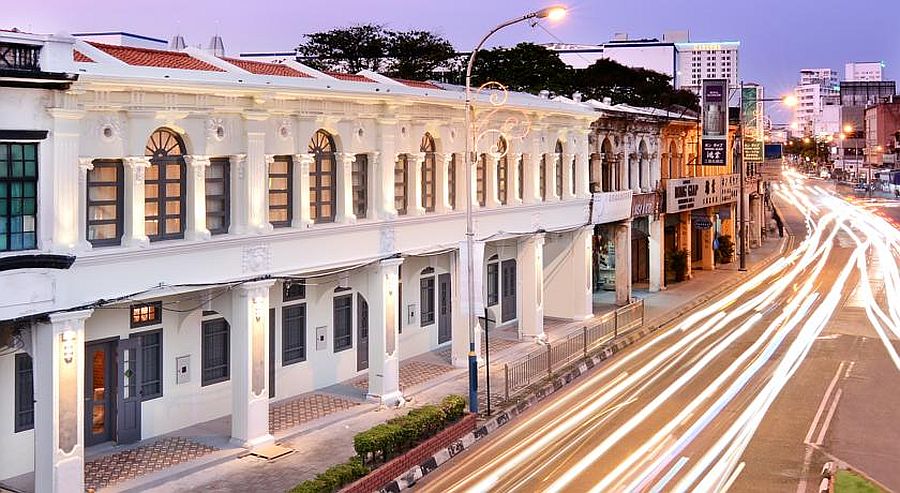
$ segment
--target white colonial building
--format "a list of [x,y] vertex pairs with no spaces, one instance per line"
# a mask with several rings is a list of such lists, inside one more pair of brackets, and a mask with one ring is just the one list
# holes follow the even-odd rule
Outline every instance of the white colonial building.
[[[3,32],[0,37],[0,69],[0,287],[0,481],[32,472],[36,491],[82,491],[85,449],[106,442],[130,443],[230,415],[232,440],[249,447],[269,441],[268,403],[368,374],[368,396],[389,404],[399,400],[398,361],[447,345],[455,364],[464,365],[469,341],[462,303],[466,274],[459,255],[465,232],[466,169],[463,94],[456,88],[386,78],[376,73],[326,74],[291,61],[275,64],[220,57],[195,49],[169,51],[100,43],[66,37]],[[516,324],[521,337],[542,337],[544,315],[580,321],[592,315],[589,137],[597,112],[586,104],[511,93],[501,108],[479,97],[481,131],[471,178],[476,230],[475,273],[478,295],[500,325]],[[660,174],[643,162],[629,173],[633,189],[653,189]],[[645,152],[658,163],[655,140]],[[500,128],[513,118],[531,124]]]

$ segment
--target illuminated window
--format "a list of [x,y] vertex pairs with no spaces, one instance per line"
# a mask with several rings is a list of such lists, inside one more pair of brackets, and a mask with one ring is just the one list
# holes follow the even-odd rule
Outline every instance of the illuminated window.
[[93,162],[93,168],[87,172],[87,239],[93,246],[120,245],[123,232],[123,211],[124,201],[123,168],[121,161],[108,161],[98,160]]
[[272,226],[277,228],[290,226],[293,218],[292,210],[293,206],[292,194],[293,188],[293,162],[291,156],[276,156],[268,171],[268,180],[269,186],[268,190],[269,200],[268,219]]
[[155,301],[155,302],[136,304],[130,306],[131,314],[131,328],[142,327],[161,323],[162,301]]
[[426,212],[433,212],[435,208],[436,182],[436,148],[434,140],[427,132],[423,137],[419,150],[425,154],[421,172],[421,196],[422,206]]
[[174,131],[162,127],[152,134],[145,148],[145,155],[150,157],[151,166],[145,172],[145,232],[151,241],[183,238],[186,200],[185,187],[185,163],[183,157],[186,151],[183,141]]
[[28,250],[36,248],[37,196],[37,143],[0,143],[0,251]]
[[332,136],[323,130],[318,130],[311,139],[308,147],[309,153],[313,154],[315,159],[309,171],[310,193],[310,212],[312,220],[316,223],[324,223],[333,222],[335,218],[336,200],[336,190],[335,145]]

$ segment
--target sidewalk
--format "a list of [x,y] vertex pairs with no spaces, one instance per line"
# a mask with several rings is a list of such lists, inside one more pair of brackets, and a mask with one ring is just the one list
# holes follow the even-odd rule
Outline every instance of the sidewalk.
[[[271,405],[272,431],[278,443],[295,451],[272,462],[247,454],[245,450],[229,444],[222,438],[230,427],[230,418],[225,418],[176,433],[149,444],[143,442],[138,448],[177,443],[189,452],[180,460],[152,458],[133,452],[130,457],[142,457],[139,474],[118,474],[118,481],[96,483],[105,491],[134,491],[175,492],[197,490],[217,492],[246,491],[248,485],[265,485],[266,491],[284,491],[355,454],[351,443],[355,434],[404,412],[408,409],[386,409],[364,400],[365,383],[362,378],[356,379]],[[715,271],[694,271],[689,281],[671,285],[657,293],[650,293],[645,289],[635,289],[633,296],[644,301],[645,313],[644,327],[657,327],[677,318],[702,302],[750,275],[755,269],[781,253],[789,240],[776,237],[765,240],[761,247],[751,251],[747,258],[748,272],[738,272],[738,261],[717,267]],[[401,365],[401,387],[411,407],[438,401],[447,394],[467,395],[467,370],[450,366],[448,348],[443,348],[404,361]],[[510,326],[491,332],[491,374],[494,379],[502,365],[538,347],[538,342],[516,340],[516,327]],[[544,323],[550,342],[585,324],[547,318]],[[595,314],[603,314],[615,309],[613,292],[595,292]],[[86,459],[106,462],[118,470],[129,470],[128,465],[114,458],[126,452]],[[492,385],[492,400],[496,395],[503,382],[496,380]],[[148,467],[147,462],[161,464],[159,468]],[[310,413],[311,407],[322,411]],[[500,400],[494,400],[495,409]]]

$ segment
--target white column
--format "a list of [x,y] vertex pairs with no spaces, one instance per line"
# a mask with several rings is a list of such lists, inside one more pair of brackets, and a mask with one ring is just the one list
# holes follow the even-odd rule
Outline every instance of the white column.
[[72,251],[77,247],[79,234],[77,230],[80,218],[76,217],[78,209],[78,189],[79,169],[78,152],[79,134],[59,130],[64,127],[70,127],[73,122],[57,117],[54,123],[55,127],[52,142],[53,162],[51,168],[53,196],[49,198],[48,202],[52,203],[53,218],[51,231],[41,225],[39,220],[37,235],[39,239],[45,236],[47,232],[51,233],[50,242],[43,244],[54,252],[68,253]]
[[399,405],[404,402],[399,386],[399,322],[398,318],[399,292],[399,267],[402,263],[402,258],[391,258],[380,262],[373,266],[369,274],[369,322],[370,326],[368,343],[369,357],[368,382],[368,398],[387,406]]
[[[700,242],[701,246],[701,266],[703,270],[715,270],[715,260],[713,248],[713,242],[714,228],[711,228],[700,230],[702,241]],[[715,219],[711,209],[708,208],[697,211],[693,211],[694,214],[701,214],[705,215],[714,223]]]
[[[441,153],[436,155],[436,163],[437,167],[436,174],[436,183],[435,212],[440,214],[448,212],[452,210],[449,201],[449,196],[450,190],[449,185],[450,181],[449,170],[451,162],[453,158],[453,153]],[[458,201],[459,196],[458,193],[456,196]]]
[[125,213],[123,244],[127,246],[134,246],[145,247],[149,245],[149,240],[145,231],[145,190],[144,183],[146,170],[150,167],[149,157],[139,156],[124,158],[125,180],[125,205],[124,209]]
[[78,195],[80,198],[78,201],[78,232],[77,236],[78,240],[78,249],[82,251],[92,250],[92,245],[88,239],[87,232],[87,174],[94,167],[92,158],[79,158],[79,164],[78,187]]
[[83,311],[50,314],[50,324],[39,324],[33,329],[34,399],[34,452],[35,492],[84,492],[84,322],[91,315],[92,309]]
[[523,154],[524,165],[523,167],[524,171],[523,202],[527,204],[533,204],[540,201],[539,179],[540,169],[540,155],[534,154]]
[[571,318],[578,320],[585,320],[593,316],[592,273],[593,225],[587,225],[573,233],[572,252],[572,293],[574,308]]
[[590,160],[590,156],[585,149],[585,152],[578,153],[575,158],[576,160],[576,183],[575,196],[582,199],[590,197],[589,174]]
[[[466,367],[468,363],[468,354],[470,340],[468,326],[469,309],[468,298],[468,282],[466,242],[464,240],[460,242],[455,264],[453,284],[454,294],[452,336],[452,344],[451,363],[457,367]],[[475,304],[473,310],[477,318],[484,315],[483,286],[484,264],[484,242],[475,241],[473,247],[473,264],[474,298]],[[480,325],[476,317],[475,338],[476,355],[480,358],[481,338],[482,333]]]
[[294,196],[292,227],[301,228],[308,228],[312,223],[310,204],[311,195],[310,192],[310,168],[314,162],[315,158],[313,154],[307,153],[294,155],[294,182],[296,189]]
[[426,156],[424,152],[410,154],[408,162],[407,177],[408,179],[406,192],[408,201],[407,208],[409,215],[419,216],[424,215],[426,211],[422,204],[422,198],[423,194],[422,185],[423,167]]
[[498,157],[493,153],[485,153],[486,178],[484,186],[485,188],[485,208],[496,208],[500,205],[497,188],[498,186]]
[[[508,160],[510,166],[508,172],[509,181],[508,194],[508,203],[512,205],[520,205],[524,202],[525,188],[525,176],[519,177],[519,164],[523,158],[523,153],[510,153]],[[522,196],[519,195],[519,183],[522,179]],[[522,169],[524,175],[524,163],[522,163]]]
[[231,350],[232,386],[232,441],[244,447],[249,448],[272,442],[273,438],[269,432],[268,413],[269,409],[268,386],[268,347],[269,290],[275,280],[265,280],[240,284],[232,292]]
[[[478,161],[482,158],[473,152],[469,156],[465,156],[465,159],[471,159],[472,155],[476,158],[475,161],[463,161],[463,168],[461,188],[463,194],[458,197],[458,201],[461,205],[460,206],[464,211],[466,198],[466,184],[469,183],[471,190],[471,202],[472,210],[479,210],[481,206],[478,200],[477,188],[478,166]],[[465,180],[466,173],[469,173],[469,182]],[[487,166],[487,161],[484,165]],[[487,183],[484,184],[487,188]]]
[[649,189],[654,190],[658,189],[660,185],[661,179],[661,167],[662,165],[659,153],[654,151],[651,155],[650,165],[649,184]]
[[[263,204],[264,218],[262,227],[258,228],[258,232],[265,232],[274,230],[274,226],[272,225],[269,217],[270,207],[269,184],[269,175],[272,166],[275,162],[275,154],[264,154],[263,163],[264,161],[264,166],[261,180],[264,185],[263,194]],[[251,194],[255,193],[255,191],[251,189]]]
[[383,199],[384,188],[382,182],[382,173],[381,153],[377,151],[367,153],[368,157],[367,194],[368,201],[367,208],[367,218],[375,219],[384,218],[386,213],[384,209],[384,197]]
[[649,292],[657,292],[664,288],[664,219],[662,215],[657,215],[648,217],[649,225]]
[[210,165],[210,158],[206,156],[189,155],[184,157],[188,169],[186,197],[186,239],[201,240],[209,239],[211,235],[206,225],[206,207],[205,176],[206,170]]
[[535,234],[518,241],[517,268],[517,292],[520,298],[517,302],[518,310],[518,329],[520,338],[526,338],[545,339],[543,324],[543,301],[544,295],[543,256],[544,234]]
[[631,302],[632,287],[631,270],[631,230],[632,226],[631,219],[615,224],[615,253],[616,257],[615,272],[616,304],[623,307]]
[[574,153],[564,153],[562,158],[563,160],[562,167],[563,165],[563,200],[572,200],[575,196],[573,185],[573,165]]
[[248,132],[247,135],[246,174],[248,185],[248,226],[251,231],[258,232],[272,231],[273,227],[268,220],[268,174],[267,157],[264,152],[265,140],[265,134],[261,132]]
[[[352,173],[352,167],[356,159],[355,154],[347,152],[339,154],[339,166],[337,184],[337,202],[336,221],[342,223],[351,224],[356,223],[356,217],[354,213],[353,206]],[[307,168],[307,178],[308,176],[308,166]]]
[[229,233],[236,234],[245,234],[248,232],[249,214],[249,202],[248,197],[249,191],[246,160],[246,155],[242,154],[229,155],[229,162],[231,170],[231,176],[230,191],[231,195],[230,220]]
[[561,166],[561,162],[559,154],[556,153],[546,154],[547,165],[546,174],[547,172],[546,181],[546,193],[547,201],[561,200],[563,198],[557,195],[557,166]]

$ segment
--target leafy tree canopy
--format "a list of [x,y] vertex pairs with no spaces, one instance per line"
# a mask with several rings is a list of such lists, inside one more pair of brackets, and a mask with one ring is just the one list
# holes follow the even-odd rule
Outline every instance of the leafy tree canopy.
[[530,43],[521,43],[511,48],[495,48],[479,52],[473,70],[473,85],[477,86],[489,81],[501,82],[511,90],[532,93],[548,90],[555,94],[563,94],[571,89],[571,78],[573,70],[559,58],[558,54],[544,47]]

